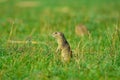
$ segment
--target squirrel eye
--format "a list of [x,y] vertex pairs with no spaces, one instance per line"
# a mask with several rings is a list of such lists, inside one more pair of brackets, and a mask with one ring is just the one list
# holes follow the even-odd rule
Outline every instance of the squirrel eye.
[[57,32],[54,33],[57,34]]

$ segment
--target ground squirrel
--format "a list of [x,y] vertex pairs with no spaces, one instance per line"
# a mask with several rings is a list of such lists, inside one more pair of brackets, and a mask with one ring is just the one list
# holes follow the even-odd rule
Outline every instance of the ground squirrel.
[[85,25],[81,24],[80,24],[75,27],[75,31],[76,35],[81,36],[88,35],[89,33],[89,32]]
[[59,32],[55,32],[51,35],[57,40],[58,46],[56,52],[60,51],[61,53],[61,58],[62,62],[69,62],[72,56],[72,52],[70,48],[70,46],[65,37],[63,33]]

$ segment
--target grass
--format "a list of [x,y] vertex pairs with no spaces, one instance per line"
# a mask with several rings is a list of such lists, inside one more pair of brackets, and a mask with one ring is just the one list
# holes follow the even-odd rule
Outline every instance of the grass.
[[[118,0],[112,1],[114,0],[103,0],[105,1],[95,0],[90,1],[84,0],[56,0],[58,1],[50,0],[34,0],[34,4],[27,2],[29,3],[23,2],[28,5],[21,5],[21,0],[11,0],[13,1],[2,0],[0,3],[0,80],[119,80],[120,78],[120,7],[120,1]],[[64,64],[60,62],[60,56],[54,53],[56,48],[57,48],[57,44],[52,36],[51,38],[51,33],[55,31],[60,31],[64,33],[68,41],[69,42],[74,53],[74,56],[69,64]],[[74,27],[80,23],[86,25],[90,32],[90,36],[78,37],[74,31]],[[32,44],[30,43],[24,44],[8,43],[6,42],[11,39],[12,40],[21,41],[30,40],[39,42],[37,44]]]

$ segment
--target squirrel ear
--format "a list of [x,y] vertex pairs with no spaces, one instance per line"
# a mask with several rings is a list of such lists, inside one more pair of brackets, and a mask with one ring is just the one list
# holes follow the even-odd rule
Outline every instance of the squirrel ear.
[[59,33],[63,36],[65,35],[61,32]]

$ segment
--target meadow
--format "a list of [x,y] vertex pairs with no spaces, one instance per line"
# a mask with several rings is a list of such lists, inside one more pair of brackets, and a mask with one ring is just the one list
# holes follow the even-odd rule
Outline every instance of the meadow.
[[[0,0],[0,80],[120,80],[120,0],[32,0],[28,1],[22,0]],[[69,64],[63,64],[60,60],[60,53],[56,54],[55,51],[57,47],[57,44],[55,40],[51,35],[54,31],[60,31],[64,33],[69,43],[74,54],[73,58]],[[86,36],[80,37],[76,35],[74,30],[76,25],[81,24],[79,23],[85,24],[88,29],[90,33],[90,36]],[[21,41],[28,41],[28,43],[9,43],[8,40]],[[36,41],[38,44],[32,44],[31,41]]]

